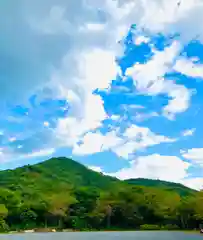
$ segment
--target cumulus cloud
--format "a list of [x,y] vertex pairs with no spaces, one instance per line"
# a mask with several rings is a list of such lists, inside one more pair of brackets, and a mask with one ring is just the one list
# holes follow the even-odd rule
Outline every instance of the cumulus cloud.
[[[161,32],[163,33],[179,33],[185,39],[190,40],[197,36],[201,39],[202,37],[201,24],[203,3],[199,0],[192,0],[182,1],[179,7],[176,0],[171,0],[170,3],[166,0],[146,1],[134,1],[130,0],[126,1],[121,0],[115,1],[106,0],[97,2],[80,0],[74,2],[62,0],[58,1],[54,0],[50,1],[46,0],[42,3],[38,0],[28,4],[26,1],[22,0],[18,4],[12,5],[10,1],[1,5],[1,17],[5,24],[1,24],[0,29],[3,34],[1,49],[5,56],[9,55],[12,60],[7,63],[9,68],[3,67],[4,77],[0,80],[4,90],[1,95],[1,99],[10,99],[14,95],[20,98],[22,94],[26,95],[44,84],[49,79],[50,69],[53,66],[58,66],[65,54],[70,53],[83,51],[93,46],[105,49],[116,48],[115,44],[117,40],[122,39],[131,24],[137,23],[138,28],[144,27],[153,33]],[[11,74],[20,77],[15,78],[15,94],[10,84],[4,84],[13,78]],[[69,76],[73,76],[74,70],[74,61],[69,67]],[[8,71],[16,62],[18,67],[12,73]],[[8,17],[7,11],[12,13],[12,20],[6,21]],[[14,45],[9,39],[16,39]],[[35,73],[31,77],[30,72]]]
[[[56,126],[52,128],[47,119],[40,118],[41,121],[36,121],[37,117],[30,117],[30,112],[27,117],[33,121],[26,122],[26,136],[17,135],[17,141],[6,147],[13,151],[16,146],[28,146],[27,151],[31,151],[34,145],[37,152],[41,143],[46,142],[43,147],[50,149],[54,146],[72,146],[79,151],[78,142],[84,139],[89,142],[87,132],[96,130],[108,116],[105,110],[103,101],[99,95],[93,94],[97,89],[108,89],[113,79],[120,75],[120,70],[115,62],[115,57],[124,54],[124,47],[116,42],[125,37],[131,24],[136,24],[140,36],[135,36],[135,43],[139,44],[143,42],[148,43],[148,39],[143,38],[139,30],[143,27],[151,34],[162,32],[163,34],[174,33],[180,33],[180,42],[175,41],[163,51],[153,50],[154,57],[145,64],[136,64],[127,74],[132,75],[136,87],[140,92],[154,95],[165,93],[171,98],[168,105],[163,109],[163,113],[170,118],[174,118],[175,114],[185,111],[189,107],[190,91],[183,86],[167,81],[163,76],[170,68],[179,52],[184,41],[188,41],[197,36],[202,40],[201,26],[203,5],[200,0],[192,0],[182,1],[178,8],[176,0],[167,0],[145,1],[117,0],[119,1],[101,0],[96,1],[90,0],[69,1],[65,0],[46,0],[42,2],[38,0],[29,3],[24,0],[14,3],[9,0],[5,3],[0,3],[0,30],[3,34],[0,47],[2,64],[0,70],[0,104],[7,107],[6,103],[16,104],[18,102],[24,102],[33,94],[41,94],[41,98],[52,97],[59,97],[67,100],[70,106],[68,117],[52,120]],[[129,138],[128,142],[124,142],[131,152],[134,144],[134,150],[160,143],[172,141],[163,136],[157,136],[144,130],[144,140],[135,140],[126,135],[125,138]],[[37,129],[32,126],[40,126],[37,134],[32,133]],[[119,152],[120,144],[115,151]],[[23,151],[23,147],[16,150]],[[8,18],[12,14],[12,19]],[[86,143],[81,143],[81,147]],[[126,151],[123,155],[127,156]]]
[[203,78],[203,65],[201,64],[196,63],[196,60],[198,59],[181,58],[177,60],[175,66],[174,65],[174,70],[188,76],[195,78],[200,77],[198,78]]
[[[170,3],[166,0],[159,0],[155,1],[142,1],[144,8],[144,12],[141,19],[140,24],[148,29],[153,32],[161,32],[166,34],[169,33],[179,33],[181,37],[182,41],[186,42],[192,40],[190,39],[198,38],[203,41],[202,37],[203,37],[201,24],[202,20],[202,15],[201,13],[203,8],[203,4],[201,0],[183,0],[179,1],[175,0],[170,1]],[[177,3],[180,2],[180,5]]]
[[174,119],[177,113],[181,113],[185,111],[189,108],[190,104],[190,99],[192,95],[192,91],[189,90],[185,87],[180,85],[174,84],[173,84],[170,86],[169,84],[169,88],[168,95],[171,99],[166,107],[163,108],[163,115],[172,120]]
[[186,150],[181,150],[181,153],[184,158],[190,160],[194,163],[199,165],[203,167],[203,148],[194,148]]
[[73,147],[73,154],[78,155],[92,154],[93,153],[100,152],[112,149],[113,148],[119,144],[123,142],[123,140],[117,136],[115,132],[110,132],[105,135],[103,135],[100,133],[93,133],[89,132],[81,139],[82,141],[82,143],[76,143]]
[[174,60],[178,53],[180,49],[180,44],[176,41],[174,41],[171,46],[167,47],[166,47],[164,51],[160,51],[154,50],[154,55],[150,60],[143,64],[136,63],[133,67],[127,69],[126,74],[127,76],[131,76],[132,77],[137,90],[142,93],[145,94],[149,94],[156,95],[161,92],[166,91],[166,84],[167,84],[164,78],[164,76],[170,69],[170,65],[171,67],[174,61]]
[[[103,171],[101,167],[95,166],[88,166],[91,170],[102,173],[105,175],[109,175],[123,180],[133,178],[138,178],[157,179],[180,183],[190,188],[197,190],[203,190],[203,178],[199,177],[189,177],[187,171],[190,166],[191,165],[183,161],[179,158],[175,156],[165,156],[157,154],[152,154],[154,155],[144,156],[130,162],[130,167],[121,169],[114,173],[107,173]],[[180,168],[180,173],[179,171]]]
[[175,181],[177,182],[187,177],[187,170],[190,165],[189,163],[183,161],[179,158],[175,156],[163,156],[158,154],[154,154],[152,155],[139,157],[131,162],[131,166],[127,168],[124,168],[115,173],[110,173],[111,176],[114,176],[121,179],[138,178],[142,178],[159,179],[169,181]]
[[172,71],[172,68],[175,62],[175,58],[176,58],[180,50],[180,45],[176,40],[170,45],[172,46],[167,47],[162,51],[153,50],[154,56],[150,60],[143,64],[136,63],[133,67],[127,69],[126,75],[132,77],[137,90],[141,93],[148,95],[167,94],[170,99],[168,105],[163,108],[163,113],[167,118],[172,119],[171,120],[175,118],[176,114],[181,113],[187,110],[190,104],[190,99],[193,91],[187,89],[185,86],[178,84],[171,80],[167,80],[165,77],[165,74]]
[[[89,94],[89,96],[86,96],[84,108],[83,110],[81,104],[81,109],[82,113],[80,112],[76,112],[73,116],[61,119],[58,122],[57,128],[55,130],[56,135],[59,141],[63,142],[69,146],[71,146],[76,142],[87,132],[91,130],[94,130],[101,126],[101,121],[105,119],[107,117],[103,107],[102,99],[98,96]],[[79,116],[77,115],[80,114]]]
[[153,133],[149,128],[145,127],[139,127],[135,125],[132,125],[128,128],[127,128],[123,135],[129,139],[131,139],[137,142],[137,148],[142,148],[166,142],[174,142],[178,140],[170,138],[160,135]]
[[202,190],[203,188],[203,178],[199,177],[196,177],[192,178],[187,178],[183,180],[182,180],[179,182],[190,188],[198,190]]
[[120,157],[127,159],[130,159],[133,155],[135,151],[140,151],[150,146],[156,145],[162,143],[167,143],[174,142],[178,139],[173,139],[153,133],[149,128],[141,127],[136,125],[132,125],[127,128],[123,134],[121,135],[115,131],[111,131],[104,135],[99,132],[89,133],[85,134],[84,137],[80,138],[80,142],[74,144],[73,149],[73,154],[77,155],[81,155],[90,154],[103,151],[110,150],[116,153]]
[[128,160],[132,157],[134,152],[137,150],[142,150],[138,148],[137,149],[137,145],[136,142],[131,140],[127,140],[127,141],[120,145],[114,148],[113,150],[117,155],[118,156]]

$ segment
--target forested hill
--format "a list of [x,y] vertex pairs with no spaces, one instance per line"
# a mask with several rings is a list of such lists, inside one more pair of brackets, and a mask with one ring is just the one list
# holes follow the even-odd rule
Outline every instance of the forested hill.
[[178,184],[154,180],[138,179],[123,181],[93,171],[84,166],[79,163],[67,158],[52,158],[52,159],[30,166],[30,165],[12,170],[0,171],[0,231],[45,227],[71,228],[76,229],[91,229],[118,228],[122,229],[153,228],[192,228],[197,227],[203,217],[203,208],[202,206],[203,196],[202,192],[197,192],[182,185]]
[[161,188],[170,191],[174,191],[178,193],[182,196],[185,196],[193,194],[197,191],[178,183],[164,181],[162,180],[157,180],[141,178],[136,178],[138,179],[129,179],[125,180],[126,183],[136,185],[134,186],[139,186],[152,187]]
[[171,190],[178,193],[182,195],[189,195],[194,193],[195,191],[180,184],[157,180],[145,179],[142,178],[125,180],[126,181],[121,181],[115,178],[110,177],[97,172],[92,171],[83,165],[71,159],[61,157],[59,158],[53,158],[43,162],[33,165],[29,165],[18,168],[14,170],[10,170],[0,171],[0,186],[7,188],[11,190],[21,190],[25,191],[36,190],[48,191],[63,188],[69,188],[85,186],[88,187],[94,187],[103,190],[109,190],[113,187],[120,187],[125,185],[123,184],[132,184],[136,186],[150,187],[163,189],[167,190]]
[[41,190],[44,192],[55,190],[59,190],[65,188],[82,187],[80,186],[95,187],[101,189],[110,189],[114,184],[119,182],[117,179],[100,174],[89,169],[83,165],[73,160],[66,158],[61,157],[59,158],[53,158],[43,162],[33,165],[29,165],[18,168],[14,170],[8,170],[0,172],[0,185],[9,189],[14,190],[20,189],[24,191],[27,189],[27,191],[33,190]]

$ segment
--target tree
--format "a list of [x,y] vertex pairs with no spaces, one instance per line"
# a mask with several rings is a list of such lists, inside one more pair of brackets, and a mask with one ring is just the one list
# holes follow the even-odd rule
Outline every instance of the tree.
[[107,221],[107,228],[110,228],[111,224],[111,221],[112,209],[111,205],[107,205],[106,209]]
[[4,204],[0,204],[0,232],[4,232],[8,230],[8,226],[5,221],[4,219],[6,218],[8,214],[8,210]]
[[[178,207],[177,212],[177,216],[179,220],[181,228],[185,229],[190,228],[191,228],[191,224],[194,229],[195,225],[195,215],[196,203],[197,199],[193,197],[184,197],[186,198],[182,198],[179,206]],[[197,219],[197,216],[196,217]]]
[[22,222],[24,227],[27,228],[31,227],[35,227],[37,225],[35,224],[37,217],[37,215],[33,210],[29,209],[23,209],[20,215],[20,218]]
[[66,215],[70,205],[75,203],[76,201],[76,199],[72,196],[66,193],[62,193],[58,194],[55,194],[51,196],[49,206],[49,213],[50,213],[58,219],[58,227],[61,228],[63,227],[63,219]]
[[8,210],[4,204],[0,204],[0,219],[5,219],[6,218],[8,214]]

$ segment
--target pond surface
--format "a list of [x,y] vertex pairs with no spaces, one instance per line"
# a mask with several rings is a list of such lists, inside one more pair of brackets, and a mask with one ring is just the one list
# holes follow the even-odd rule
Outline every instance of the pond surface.
[[27,233],[23,234],[7,235],[0,235],[0,240],[104,240],[139,240],[196,240],[203,239],[203,236],[202,236],[198,234],[189,233],[177,232],[160,232],[152,231],[154,232],[147,231],[143,231],[141,232],[91,232],[69,233]]

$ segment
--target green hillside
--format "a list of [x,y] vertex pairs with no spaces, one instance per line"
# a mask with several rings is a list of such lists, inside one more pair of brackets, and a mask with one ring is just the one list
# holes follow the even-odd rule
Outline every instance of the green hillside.
[[93,171],[84,166],[77,162],[70,159],[61,157],[62,158],[53,158],[35,165],[29,165],[12,170],[0,171],[0,186],[8,188],[12,190],[20,190],[24,191],[25,189],[40,190],[48,192],[49,191],[57,190],[65,188],[82,187],[80,186],[96,187],[100,189],[110,189],[114,184],[120,182],[116,179],[111,177],[104,176],[101,174]]
[[77,162],[70,159],[69,158],[55,158],[30,166],[30,165],[12,170],[0,171],[0,231],[34,228],[41,228],[50,227],[80,229],[102,229],[106,228],[127,229],[135,229],[140,228],[144,229],[159,228],[195,228],[203,218],[203,212],[202,203],[203,197],[201,192],[197,192],[182,185],[168,182],[144,179],[130,179],[126,181],[121,181],[115,178],[109,177],[91,170]]
[[198,191],[189,188],[181,184],[177,183],[169,182],[161,180],[146,179],[142,178],[139,178],[135,179],[129,179],[125,180],[126,183],[135,185],[136,186],[141,186],[150,187],[161,188],[168,191],[175,191],[181,195],[182,196],[187,196],[193,194],[194,194]]

